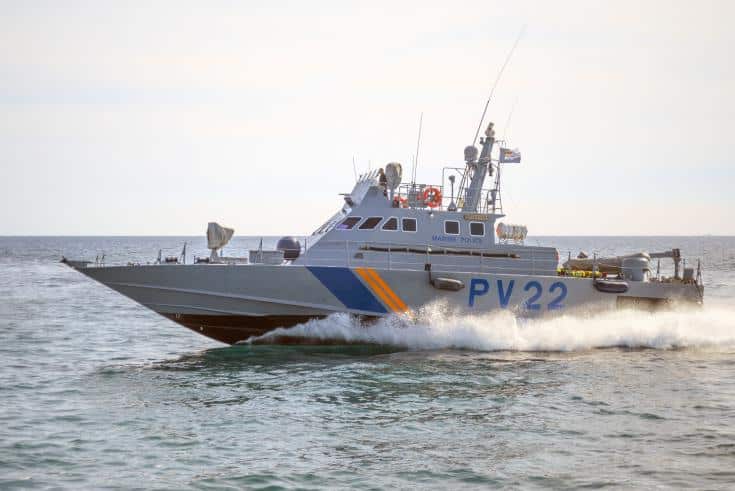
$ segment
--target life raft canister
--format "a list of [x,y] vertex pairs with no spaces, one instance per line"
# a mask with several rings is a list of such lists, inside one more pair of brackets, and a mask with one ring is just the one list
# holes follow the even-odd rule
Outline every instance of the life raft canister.
[[440,189],[431,186],[424,189],[423,194],[423,203],[431,208],[435,208],[440,206],[442,202],[442,195]]

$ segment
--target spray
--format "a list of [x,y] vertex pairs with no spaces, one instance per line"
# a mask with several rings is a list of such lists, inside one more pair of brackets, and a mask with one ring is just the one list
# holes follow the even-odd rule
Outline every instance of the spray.
[[581,311],[549,318],[531,319],[519,318],[508,310],[476,315],[452,313],[444,303],[436,303],[426,307],[413,318],[389,316],[367,326],[347,314],[335,314],[325,319],[312,321],[286,329],[280,329],[249,341],[254,342],[285,336],[345,342],[387,345],[409,350],[461,349],[479,351],[544,351],[565,352],[617,347],[662,349],[691,348],[720,350],[735,348],[735,309],[722,305],[652,313],[630,310],[613,310],[602,312]]

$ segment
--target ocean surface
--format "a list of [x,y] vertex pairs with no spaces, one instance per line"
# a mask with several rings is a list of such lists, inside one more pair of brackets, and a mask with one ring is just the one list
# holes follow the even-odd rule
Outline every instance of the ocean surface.
[[[529,242],[556,246],[563,252],[628,252],[680,247],[690,266],[703,259],[706,306],[701,309],[654,314],[620,311],[591,316],[520,322],[508,315],[448,317],[438,307],[413,324],[397,328],[389,319],[365,330],[339,315],[296,328],[308,336],[334,335],[363,343],[346,346],[224,346],[174,324],[58,263],[61,256],[92,259],[105,255],[105,262],[153,261],[159,252],[175,256],[187,240],[189,253],[206,254],[204,237],[0,237],[0,489],[168,489],[483,488],[667,488],[734,489],[735,479],[735,237],[536,237]],[[235,238],[226,254],[239,255],[258,245],[259,237]],[[276,239],[264,238],[266,248]]]

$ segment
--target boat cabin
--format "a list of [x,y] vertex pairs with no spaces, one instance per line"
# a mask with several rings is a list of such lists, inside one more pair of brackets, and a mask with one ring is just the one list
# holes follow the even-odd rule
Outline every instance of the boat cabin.
[[[334,264],[383,266],[405,269],[423,269],[429,265],[436,269],[525,274],[556,274],[559,254],[555,248],[523,245],[524,233],[513,241],[496,242],[496,221],[504,217],[500,200],[500,161],[490,158],[494,137],[491,123],[482,142],[481,156],[474,145],[465,149],[465,169],[447,168],[442,172],[442,185],[432,185],[410,183],[401,185],[401,164],[389,163],[384,171],[373,171],[360,176],[351,192],[343,195],[343,207],[308,238],[304,255],[294,260],[294,264],[323,265]],[[453,195],[455,176],[452,171],[462,172],[457,196]],[[495,176],[493,188],[483,189],[485,178]],[[445,192],[448,186],[451,190],[448,197]]]

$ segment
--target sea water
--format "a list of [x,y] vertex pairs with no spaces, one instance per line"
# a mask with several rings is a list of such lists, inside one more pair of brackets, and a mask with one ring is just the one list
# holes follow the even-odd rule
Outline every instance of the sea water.
[[[706,302],[704,308],[657,313],[621,311],[521,321],[505,313],[468,316],[449,315],[441,304],[429,306],[413,321],[388,318],[366,329],[342,314],[292,328],[292,334],[321,338],[341,338],[354,344],[339,346],[222,345],[172,323],[59,263],[60,257],[105,258],[105,262],[154,261],[157,255],[177,255],[186,240],[189,254],[206,255],[204,239],[168,237],[14,238],[0,238],[0,488],[77,488],[212,489],[437,488],[516,487],[520,488],[653,487],[733,488],[735,476],[735,237],[536,237],[530,242],[602,254],[681,247],[690,265],[703,258]],[[259,246],[260,237],[236,238],[226,252],[236,256]],[[275,238],[264,238],[265,248],[274,245]]]

